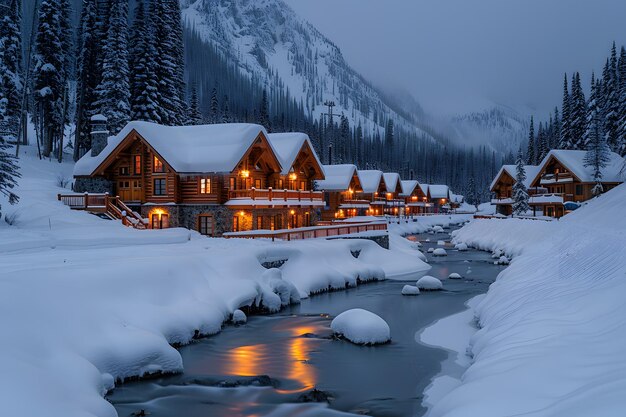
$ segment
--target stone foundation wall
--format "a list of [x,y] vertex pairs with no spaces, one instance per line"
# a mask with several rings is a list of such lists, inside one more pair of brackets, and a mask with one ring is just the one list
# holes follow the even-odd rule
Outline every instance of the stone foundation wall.
[[101,193],[99,194],[108,193],[113,196],[113,183],[110,181],[102,177],[80,177],[75,179],[73,190],[74,192],[83,193],[87,192],[90,193]]

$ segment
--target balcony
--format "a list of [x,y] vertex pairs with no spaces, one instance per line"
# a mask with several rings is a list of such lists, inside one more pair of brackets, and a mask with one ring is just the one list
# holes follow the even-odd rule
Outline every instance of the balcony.
[[566,183],[573,182],[574,179],[571,173],[567,172],[567,173],[546,174],[542,176],[540,182],[542,185],[547,184],[551,184]]
[[323,193],[318,191],[300,190],[275,190],[271,188],[267,189],[257,189],[254,188],[245,190],[229,190],[229,199],[226,205],[233,207],[256,207],[260,206],[277,207],[321,207],[325,205]]

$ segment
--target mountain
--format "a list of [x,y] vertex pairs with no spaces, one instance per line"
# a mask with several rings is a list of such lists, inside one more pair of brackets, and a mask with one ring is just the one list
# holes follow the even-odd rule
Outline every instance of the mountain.
[[453,117],[450,122],[450,127],[453,131],[451,136],[457,138],[458,143],[471,143],[476,146],[486,146],[492,150],[505,155],[517,151],[520,145],[524,144],[528,136],[529,123],[527,118],[523,117],[515,110],[504,106],[495,105],[487,109]]
[[281,0],[182,0],[183,18],[187,27],[198,33],[201,39],[217,48],[220,53],[243,74],[265,86],[270,94],[289,96],[301,103],[306,115],[313,120],[319,120],[329,109],[324,103],[332,100],[336,105],[333,110],[335,115],[345,114],[352,126],[362,124],[364,132],[384,134],[384,127],[388,119],[392,118],[397,129],[415,133],[421,137],[433,138],[420,125],[421,109],[415,101],[402,96],[397,99],[392,94],[383,94],[347,64],[339,48]]

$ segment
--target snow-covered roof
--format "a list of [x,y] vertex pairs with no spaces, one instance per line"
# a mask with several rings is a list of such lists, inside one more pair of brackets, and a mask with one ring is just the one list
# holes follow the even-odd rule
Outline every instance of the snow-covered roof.
[[400,181],[400,177],[398,173],[384,173],[383,176],[385,181],[386,187],[388,193],[392,193],[396,192],[397,187]]
[[402,191],[401,196],[406,197],[411,196],[418,185],[418,181],[414,180],[402,180],[401,183]]
[[[83,176],[92,175],[96,169],[134,129],[177,173],[230,172],[235,169],[237,164],[261,132],[267,137],[267,133],[262,126],[254,124],[221,124],[190,126],[166,126],[148,122],[132,121],[127,124],[119,134],[108,138],[108,144],[100,154],[94,157],[88,151],[76,164],[74,170],[74,176]],[[272,147],[274,154],[278,153]]]
[[[555,158],[571,172],[582,182],[594,182],[593,173],[593,167],[585,167],[584,159],[587,152],[582,150],[551,150],[544,158],[539,166],[539,171],[531,178],[531,183],[535,181],[539,175],[543,172],[551,157]],[[606,166],[602,171],[603,177],[602,182],[623,182],[624,180],[621,170],[624,164],[624,158],[613,152],[609,153],[609,161]]]
[[427,196],[428,194],[428,190],[429,184],[426,184],[420,183],[419,186],[424,195]]
[[443,198],[449,199],[449,187],[446,185],[435,185],[429,184],[428,187],[430,194],[430,198],[438,199]]
[[316,181],[317,189],[325,191],[345,191],[349,189],[351,181],[357,170],[356,165],[344,164],[338,165],[324,165],[323,167],[325,174],[325,179]]
[[459,194],[455,194],[451,192],[450,194],[450,198],[451,202],[457,203],[460,204],[464,202],[464,196]]
[[[516,165],[503,165],[493,180],[490,186],[490,190],[493,190],[497,183],[501,175],[505,172],[515,180],[517,175],[516,170]],[[530,165],[525,165],[524,167],[526,175],[526,180],[524,184],[526,188],[530,188],[532,183],[540,170],[540,166]]]
[[380,184],[381,180],[383,180],[383,172],[376,170],[359,170],[357,171],[363,192],[369,194],[377,192]]
[[317,155],[307,134],[298,132],[289,132],[287,133],[276,133],[267,135],[268,139],[276,153],[282,168],[282,175],[287,175],[291,169],[300,151],[305,143],[307,142],[319,166],[323,167]]

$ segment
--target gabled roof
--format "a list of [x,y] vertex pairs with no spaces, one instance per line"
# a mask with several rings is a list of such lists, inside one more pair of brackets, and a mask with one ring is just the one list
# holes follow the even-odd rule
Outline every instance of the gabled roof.
[[451,202],[460,204],[464,202],[464,196],[459,194],[455,194],[451,192],[450,194],[450,198]]
[[427,186],[430,194],[430,198],[436,199],[440,199],[443,198],[448,199],[449,197],[449,187],[446,185],[433,185],[431,184]]
[[418,181],[414,180],[405,180],[401,181],[402,192],[400,195],[404,197],[408,197],[411,196],[419,184]]
[[313,147],[308,135],[304,133],[294,132],[287,133],[274,133],[267,136],[268,139],[275,151],[282,167],[281,175],[287,175],[293,166],[300,152],[307,143],[313,155],[316,160],[318,165],[323,169],[323,167]]
[[316,181],[318,191],[319,190],[328,191],[345,191],[349,189],[352,180],[357,171],[356,165],[344,164],[339,165],[324,165],[323,167],[325,174],[325,179]]
[[419,183],[419,186],[424,195],[427,196],[428,194],[428,190],[429,184]]
[[381,181],[385,182],[384,181],[383,176],[383,171],[373,170],[358,170],[357,172],[364,193],[368,194],[372,194],[378,191]]
[[[254,124],[221,124],[190,126],[166,126],[148,122],[132,121],[127,124],[119,134],[108,138],[108,144],[100,154],[94,157],[88,152],[76,164],[74,170],[74,176],[85,176],[92,175],[105,159],[112,154],[123,141],[127,137],[134,131],[178,173],[232,172],[245,154],[261,133],[267,138],[267,133],[262,126]],[[273,154],[277,152],[272,148]]]
[[387,192],[390,193],[394,193],[398,190],[397,189],[400,184],[400,177],[398,173],[384,173],[383,175],[386,186]]
[[[493,191],[498,182],[503,174],[506,173],[513,178],[514,182],[517,175],[517,170],[516,165],[503,165],[493,180],[490,186],[490,191]],[[526,188],[530,188],[533,181],[539,172],[540,168],[539,166],[531,165],[525,165],[524,167],[526,175],[526,180],[524,184]]]
[[[536,182],[544,171],[550,160],[555,159],[561,163],[566,168],[580,181],[586,183],[594,182],[593,173],[593,169],[591,166],[585,167],[584,159],[587,152],[582,150],[551,150],[544,158],[540,164],[539,169],[535,176],[531,179],[531,184]],[[609,161],[606,166],[602,171],[603,176],[602,181],[604,182],[617,183],[625,181],[621,172],[624,162],[624,158],[614,152],[610,152],[609,157]]]

